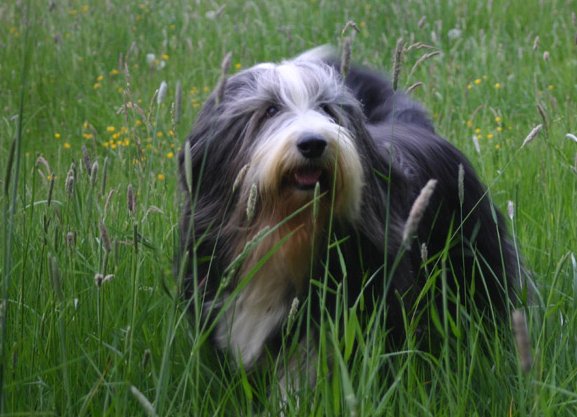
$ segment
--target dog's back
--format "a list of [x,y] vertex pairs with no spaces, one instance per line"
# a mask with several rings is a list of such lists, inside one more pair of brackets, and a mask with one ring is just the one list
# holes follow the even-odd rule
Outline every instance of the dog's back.
[[[383,157],[400,170],[406,182],[408,204],[415,199],[428,180],[433,178],[438,181],[436,190],[420,225],[417,240],[432,255],[440,253],[449,246],[447,253],[448,267],[455,280],[450,281],[451,290],[460,295],[462,301],[470,298],[470,291],[476,286],[475,304],[480,307],[484,305],[503,313],[509,308],[518,291],[528,278],[514,244],[510,238],[504,218],[490,199],[490,193],[478,178],[470,162],[454,145],[438,135],[425,109],[404,92],[393,90],[392,85],[382,74],[360,66],[352,66],[349,70],[345,83],[361,104],[367,120],[367,128]],[[423,272],[422,266],[423,259],[414,252],[412,256],[415,267]],[[330,65],[336,66],[338,61],[329,61]]]

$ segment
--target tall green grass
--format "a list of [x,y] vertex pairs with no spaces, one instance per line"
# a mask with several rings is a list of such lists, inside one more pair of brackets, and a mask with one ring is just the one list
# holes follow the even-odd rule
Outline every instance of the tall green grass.
[[[175,156],[205,98],[218,80],[221,57],[232,51],[232,71],[263,61],[282,59],[323,43],[338,43],[345,23],[353,19],[361,30],[353,44],[353,59],[389,71],[396,42],[403,37],[407,49],[398,82],[403,88],[422,82],[412,94],[429,108],[439,131],[465,152],[479,171],[499,207],[513,200],[516,210],[510,226],[544,299],[527,310],[534,366],[527,374],[520,370],[510,329],[470,329],[448,339],[438,356],[421,352],[411,339],[398,351],[387,350],[382,320],[375,316],[364,326],[357,306],[339,305],[337,318],[324,317],[316,366],[319,375],[317,384],[286,404],[286,415],[574,416],[577,412],[577,261],[577,145],[564,135],[577,132],[577,58],[575,4],[570,1],[406,1],[400,2],[263,1],[219,3],[180,1],[37,2],[30,0],[0,4],[0,203],[3,212],[0,274],[2,278],[0,414],[6,415],[225,415],[278,414],[281,402],[275,372],[254,377],[217,360],[205,342],[206,333],[191,325],[178,298],[172,267],[178,220]],[[545,126],[539,137],[521,149],[523,139],[537,123]],[[173,109],[178,81],[182,86],[182,113],[178,121]],[[168,94],[162,102],[154,96],[162,81],[168,82]],[[306,320],[307,305],[302,305],[297,320]],[[127,202],[129,185],[135,196],[135,206]],[[419,58],[434,50],[440,53],[424,61]],[[474,147],[472,136],[478,137],[479,153]],[[95,276],[109,279],[96,286]]]

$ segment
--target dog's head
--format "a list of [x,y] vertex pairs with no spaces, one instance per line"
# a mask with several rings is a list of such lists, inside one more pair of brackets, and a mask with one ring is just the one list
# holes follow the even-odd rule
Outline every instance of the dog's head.
[[[316,55],[309,53],[289,61],[260,64],[233,75],[211,95],[204,105],[183,150],[179,156],[181,182],[186,198],[181,224],[180,266],[184,267],[185,295],[192,296],[196,284],[202,285],[205,296],[210,300],[221,286],[222,277],[227,277],[249,243],[265,228],[275,229],[253,254],[253,263],[260,257],[277,253],[292,266],[304,265],[305,272],[289,271],[293,288],[302,288],[309,270],[308,265],[316,257],[321,243],[330,239],[326,234],[328,222],[333,220],[343,235],[352,231],[365,242],[382,249],[385,231],[393,226],[385,224],[388,214],[387,184],[394,182],[393,172],[367,130],[367,121],[361,104],[345,83],[337,69]],[[246,269],[252,262],[242,261]],[[243,271],[235,271],[237,279]]]
[[359,104],[344,84],[340,75],[334,68],[311,55],[278,64],[261,64],[235,74],[227,82],[220,98],[216,92],[205,104],[190,139],[193,154],[198,162],[202,161],[202,172],[197,172],[198,181],[216,182],[222,186],[221,198],[235,187],[236,200],[248,202],[251,190],[257,189],[259,210],[286,216],[309,202],[318,183],[321,191],[332,201],[335,216],[352,222],[359,217],[362,191],[365,178],[359,140],[364,133],[363,116]]

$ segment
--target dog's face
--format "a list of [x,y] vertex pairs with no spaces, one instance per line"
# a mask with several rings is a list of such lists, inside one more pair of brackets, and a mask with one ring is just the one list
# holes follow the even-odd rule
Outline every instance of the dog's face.
[[[388,172],[378,162],[377,151],[365,125],[365,117],[360,105],[334,68],[318,59],[307,57],[275,64],[261,64],[235,74],[209,98],[202,110],[180,158],[180,170],[188,193],[181,224],[183,254],[188,257],[185,264],[185,292],[189,298],[199,294],[204,317],[214,317],[220,307],[226,310],[215,327],[214,340],[219,347],[229,350],[246,366],[251,366],[260,356],[267,341],[282,327],[294,298],[305,297],[310,280],[322,265],[319,260],[333,222],[344,229],[375,230],[377,235],[384,229],[371,220],[377,217],[369,207],[382,208],[371,201],[382,201],[382,192],[375,184],[373,171]],[[199,260],[194,266],[191,258]]]
[[361,160],[355,141],[355,134],[348,125],[349,116],[346,109],[357,104],[343,85],[339,75],[330,67],[320,62],[299,59],[278,64],[262,64],[239,73],[229,80],[222,104],[224,115],[244,121],[231,131],[236,137],[229,139],[242,142],[242,153],[247,159],[239,179],[241,195],[246,198],[255,184],[258,191],[258,201],[262,210],[287,215],[310,201],[318,182],[321,191],[333,197],[335,215],[352,221],[359,215],[363,176]]

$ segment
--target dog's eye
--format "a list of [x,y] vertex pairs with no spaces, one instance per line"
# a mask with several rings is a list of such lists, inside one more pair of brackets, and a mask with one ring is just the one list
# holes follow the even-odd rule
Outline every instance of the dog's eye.
[[324,103],[320,105],[320,110],[331,118],[333,119],[337,118],[334,116],[336,116],[333,110],[330,105]]
[[275,116],[279,111],[278,107],[275,105],[271,105],[266,109],[265,114],[266,118],[271,118]]

